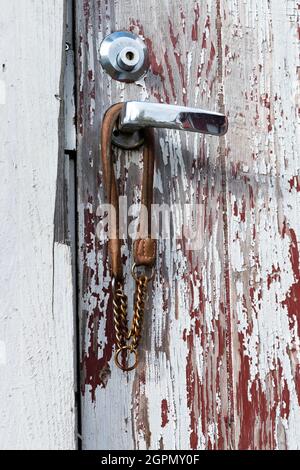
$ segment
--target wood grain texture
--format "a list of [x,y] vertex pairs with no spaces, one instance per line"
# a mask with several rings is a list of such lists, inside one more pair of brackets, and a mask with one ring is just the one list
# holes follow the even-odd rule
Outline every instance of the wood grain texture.
[[299,251],[300,231],[300,208],[299,177],[300,173],[299,134],[299,3],[295,1],[241,2],[228,1],[223,3],[224,15],[222,46],[225,52],[224,65],[224,96],[231,124],[227,140],[228,230],[230,270],[230,289],[233,332],[233,346],[236,353],[233,372],[235,403],[235,446],[241,448],[264,448],[295,449],[300,447],[300,393],[299,359],[300,311]]
[[55,241],[54,234],[62,231],[54,228],[54,216],[60,214],[59,220],[66,216],[61,211],[65,206],[64,202],[57,208],[60,191],[57,174],[59,158],[64,163],[64,155],[61,151],[63,135],[59,138],[59,118],[61,114],[61,74],[63,69],[64,33],[64,2],[60,0],[7,1],[1,0],[0,57],[1,64],[0,79],[5,85],[5,99],[0,105],[1,178],[0,209],[1,218],[0,239],[1,326],[0,341],[2,345],[1,377],[0,400],[0,448],[5,449],[75,449],[74,366],[74,343],[72,270],[70,248],[66,243]]
[[[79,0],[77,4],[78,156],[78,185],[82,406],[83,448],[112,449],[150,448],[155,449],[242,449],[299,448],[299,302],[299,127],[299,91],[297,87],[299,43],[299,10],[296,2],[270,0],[242,2],[230,0],[174,1],[145,0],[113,1]],[[197,251],[192,251],[180,240],[160,240],[158,246],[157,272],[151,293],[141,349],[141,363],[136,372],[127,375],[116,369],[112,361],[114,344],[107,247],[96,238],[97,207],[103,200],[102,176],[99,155],[99,131],[103,113],[112,103],[130,99],[146,100],[203,107],[227,112],[231,128],[226,138],[219,139],[169,131],[156,131],[157,155],[155,182],[155,203],[179,204],[181,216],[185,211],[184,204],[197,202],[203,206],[201,242]],[[151,67],[143,83],[125,85],[111,80],[101,69],[98,59],[99,46],[103,37],[114,30],[130,30],[144,37],[149,50]],[[120,188],[131,200],[139,201],[140,153],[119,152],[122,165],[118,164]],[[134,291],[130,277],[131,246],[125,243],[123,257],[128,293]]]

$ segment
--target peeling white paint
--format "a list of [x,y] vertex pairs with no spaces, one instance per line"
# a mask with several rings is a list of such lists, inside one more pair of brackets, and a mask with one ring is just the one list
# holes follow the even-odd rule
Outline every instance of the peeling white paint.
[[5,58],[6,106],[0,106],[1,175],[0,202],[1,225],[0,232],[1,334],[0,449],[23,450],[36,449],[75,449],[75,367],[72,268],[70,246],[54,242],[54,222],[57,175],[59,148],[59,121],[60,101],[54,96],[59,94],[62,62],[64,2],[39,0],[24,2],[13,0],[1,3],[0,56]]

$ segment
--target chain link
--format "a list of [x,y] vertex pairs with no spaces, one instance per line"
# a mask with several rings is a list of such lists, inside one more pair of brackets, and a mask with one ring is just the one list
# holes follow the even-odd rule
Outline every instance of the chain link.
[[[138,364],[138,354],[137,350],[140,341],[144,315],[148,281],[153,277],[149,278],[145,275],[138,276],[134,274],[136,285],[135,291],[134,310],[133,318],[130,330],[128,328],[127,305],[127,297],[124,291],[123,283],[118,282],[115,288],[113,302],[113,309],[116,343],[115,363],[121,370],[128,371],[135,369]],[[128,362],[130,354],[134,354],[134,363],[130,366]]]

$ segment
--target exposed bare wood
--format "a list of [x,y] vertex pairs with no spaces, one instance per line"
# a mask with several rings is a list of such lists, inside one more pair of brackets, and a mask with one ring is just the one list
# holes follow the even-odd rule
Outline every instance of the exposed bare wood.
[[[299,211],[299,93],[297,82],[299,71],[299,9],[296,1],[272,0],[241,2],[231,0],[113,1],[79,0],[77,4],[78,152],[78,190],[83,444],[84,448],[111,449],[149,448],[238,449],[298,448],[299,444],[299,318],[300,314]],[[97,207],[103,200],[102,176],[99,154],[99,131],[103,114],[111,103],[129,99],[148,100],[225,110],[230,118],[230,133],[223,139],[166,131],[156,131],[157,147],[155,197],[156,203],[179,204],[183,216],[185,203],[197,202],[203,206],[202,233],[198,251],[191,251],[180,241],[160,240],[156,276],[152,291],[141,349],[141,364],[136,372],[126,375],[115,367],[112,360],[114,339],[110,293],[110,279],[105,246],[96,238]],[[143,83],[126,85],[111,80],[101,69],[97,58],[101,39],[113,30],[130,30],[144,37],[150,53],[151,69]],[[136,202],[139,195],[140,153],[119,152],[122,163],[118,168],[121,190]],[[134,292],[130,276],[131,254],[130,243],[124,247],[124,264],[127,270],[127,291]]]

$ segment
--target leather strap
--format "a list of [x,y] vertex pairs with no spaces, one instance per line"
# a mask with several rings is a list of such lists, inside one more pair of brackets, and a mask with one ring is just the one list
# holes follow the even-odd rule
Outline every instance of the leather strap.
[[[119,197],[114,169],[113,165],[111,137],[124,103],[117,103],[108,109],[103,119],[101,133],[101,150],[104,184],[108,202],[113,205],[115,209],[116,220],[114,222],[115,226],[115,230],[111,231],[112,235],[109,241],[109,250],[112,276],[117,280],[122,281],[123,275],[121,256],[121,241],[119,237]],[[142,189],[141,202],[147,210],[147,217],[142,210],[138,230],[143,235],[134,242],[134,261],[137,266],[154,266],[156,255],[156,244],[155,240],[151,239],[151,207],[153,195],[154,153],[154,138],[152,129],[144,129],[144,136],[143,165]]]

